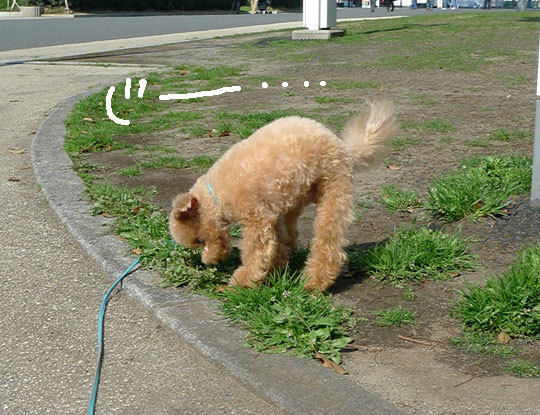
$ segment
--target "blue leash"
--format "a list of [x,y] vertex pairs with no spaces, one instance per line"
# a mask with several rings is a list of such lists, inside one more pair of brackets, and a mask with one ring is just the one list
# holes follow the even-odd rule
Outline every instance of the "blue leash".
[[94,415],[101,370],[103,358],[103,349],[104,317],[106,308],[110,295],[114,289],[131,271],[137,264],[141,257],[139,256],[110,287],[106,293],[101,304],[98,321],[98,359],[95,378],[94,381],[93,390],[88,413],[90,415]]

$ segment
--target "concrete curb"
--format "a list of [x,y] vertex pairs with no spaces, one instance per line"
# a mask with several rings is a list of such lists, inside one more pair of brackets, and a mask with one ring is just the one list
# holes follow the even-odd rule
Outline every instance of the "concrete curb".
[[[241,382],[260,396],[290,414],[401,414],[397,408],[368,392],[345,376],[336,374],[313,361],[276,355],[260,354],[243,347],[244,332],[233,326],[217,312],[219,303],[197,295],[159,288],[156,283],[156,275],[140,269],[126,278],[123,287],[146,307],[155,313],[156,317],[176,332],[187,343],[195,348],[213,363],[222,367]],[[76,102],[97,90],[71,97],[62,103],[40,126],[32,144],[32,161],[37,180],[46,198],[61,220],[89,254],[101,265],[112,281],[126,269],[132,261],[128,247],[104,228],[111,220],[89,215],[90,204],[84,194],[84,185],[73,170],[71,161],[63,149],[63,141],[66,132],[64,122]]]

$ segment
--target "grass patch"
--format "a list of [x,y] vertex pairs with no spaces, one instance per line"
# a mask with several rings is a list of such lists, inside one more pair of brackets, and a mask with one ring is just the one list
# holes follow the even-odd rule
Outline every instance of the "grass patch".
[[247,331],[247,345],[259,351],[274,353],[282,353],[309,358],[313,357],[316,351],[338,364],[341,362],[341,351],[352,339],[346,334],[352,325],[351,310],[333,304],[330,295],[312,295],[303,289],[303,280],[299,274],[292,274],[287,271],[280,275],[276,273],[270,277],[268,283],[256,288],[237,288],[223,291],[222,311],[229,318],[245,327]]
[[121,170],[120,173],[122,175],[128,177],[133,177],[140,176],[141,174],[140,168],[137,166],[132,166]]
[[156,169],[164,167],[174,169],[182,169],[192,167],[196,167],[202,169],[206,169],[212,166],[216,159],[217,158],[206,156],[198,156],[192,159],[185,158],[176,156],[161,156],[151,161],[145,161],[140,163],[140,167]]
[[376,323],[381,326],[386,327],[401,327],[407,324],[415,325],[416,319],[416,312],[404,309],[400,306],[396,307],[387,309],[376,312],[377,317]]
[[406,120],[401,123],[401,127],[405,130],[415,130],[425,132],[450,132],[455,131],[455,127],[450,123],[446,121],[439,119],[430,119],[425,121],[419,122],[411,120]]
[[194,124],[184,127],[181,128],[181,131],[185,134],[190,138],[197,138],[202,137],[208,134],[208,132],[204,126],[200,124],[196,123],[198,124]]
[[488,148],[491,143],[491,141],[489,137],[485,137],[483,138],[477,138],[469,140],[466,144],[467,146],[472,147],[479,147]]
[[382,188],[380,195],[381,201],[385,207],[392,211],[411,211],[412,209],[421,205],[418,195],[413,191],[409,191],[398,189],[393,185],[389,185]]
[[177,152],[177,150],[172,148],[167,147],[163,145],[148,145],[150,146],[146,146],[142,147],[142,151],[149,152],[156,152],[173,153]]
[[414,301],[417,297],[418,296],[417,294],[411,286],[405,286],[402,291],[402,299],[406,301]]
[[531,179],[531,158],[522,156],[505,156],[499,157],[485,156],[470,159],[464,162],[458,170],[449,173],[434,182],[428,190],[428,199],[425,205],[431,212],[440,216],[448,222],[455,221],[465,217],[477,218],[483,216],[491,216],[504,214],[504,209],[508,203],[511,196],[523,194],[530,191]]
[[456,236],[423,227],[423,228],[402,229],[395,232],[384,245],[380,245],[371,249],[364,254],[355,253],[349,258],[353,268],[360,268],[366,270],[375,280],[386,282],[397,287],[403,287],[412,282],[421,281],[425,279],[445,280],[462,271],[476,269],[475,256],[468,251],[468,241]]
[[507,74],[503,75],[498,75],[497,78],[500,79],[504,86],[509,87],[514,87],[522,85],[526,83],[527,79],[525,75],[521,74]]
[[327,87],[331,89],[338,90],[364,89],[377,89],[382,86],[382,82],[372,81],[333,81],[327,83]]
[[195,290],[203,290],[212,288],[227,281],[230,276],[212,267],[207,267],[202,264],[199,251],[183,248],[171,241],[168,226],[168,219],[167,214],[157,207],[145,201],[151,198],[153,192],[146,189],[135,189],[131,190],[108,185],[88,184],[87,190],[94,203],[91,213],[95,215],[103,215],[113,217],[111,225],[113,229],[136,253],[141,255],[141,265],[154,269],[164,277],[166,285],[177,286],[186,286]]
[[450,144],[454,142],[455,142],[456,138],[454,136],[450,136],[446,135],[448,136],[444,136],[440,139],[440,143],[443,144]]
[[[313,357],[316,351],[337,363],[341,362],[341,350],[352,340],[347,334],[354,324],[350,309],[334,305],[329,295],[313,295],[304,290],[301,274],[286,271],[281,274],[275,273],[263,286],[255,288],[237,288],[232,291],[226,290],[220,295],[223,313],[232,320],[239,322],[247,328],[247,344],[259,350],[277,353],[281,352],[302,357]],[[141,265],[157,270],[164,278],[164,284],[170,286],[185,286],[193,290],[215,297],[215,286],[227,283],[231,272],[239,265],[239,251],[235,248],[227,260],[215,267],[204,266],[201,261],[200,251],[183,248],[171,241],[168,228],[168,218],[166,212],[144,201],[152,197],[153,192],[143,188],[130,190],[106,185],[89,184],[88,191],[94,203],[91,213],[114,217],[111,224],[115,232],[130,245],[134,253],[141,256]],[[291,268],[301,269],[308,254],[307,248],[294,251],[290,261]]]
[[355,204],[353,213],[355,221],[357,221],[361,220],[362,216],[362,211],[368,208],[369,208],[369,204],[363,201],[357,201]]
[[436,101],[425,94],[417,94],[412,93],[408,94],[408,96],[409,100],[413,103],[418,103],[423,105],[427,107],[430,107],[436,105],[437,103]]
[[520,377],[533,378],[540,377],[540,367],[538,367],[532,363],[524,360],[518,360],[509,367],[507,371],[510,373]]
[[229,229],[229,235],[232,237],[237,238],[241,238],[243,234],[243,232],[241,226],[236,223],[232,223]]
[[470,353],[481,354],[490,354],[500,356],[505,356],[517,354],[517,350],[506,345],[501,344],[496,341],[493,336],[491,336],[479,333],[469,332],[463,332],[461,336],[450,339],[450,343],[456,345],[457,347]]
[[[174,66],[174,73],[179,74],[186,73],[180,77],[185,80],[199,80],[212,81],[217,80],[222,82],[224,78],[239,77],[242,73],[244,68],[235,66],[225,66],[223,65],[209,68],[201,66],[183,65]],[[179,79],[176,77],[170,77],[170,79]]]
[[332,96],[317,96],[319,97],[315,97],[315,101],[320,104],[335,103],[351,103],[355,101],[355,100],[349,98],[345,98]]
[[533,138],[532,132],[527,132],[519,130],[508,130],[501,128],[493,132],[492,137],[495,140],[509,142],[521,141],[525,140],[529,140]]
[[[184,122],[196,120],[202,118],[202,114],[188,111],[183,112],[173,111],[165,113],[160,112],[166,109],[166,104],[153,102],[150,98],[128,100],[119,96],[118,92],[113,95],[111,106],[119,117],[129,119],[132,123],[128,126],[117,125],[107,117],[104,103],[106,91],[104,90],[81,101],[75,105],[74,109],[66,121],[67,131],[64,147],[67,153],[71,155],[90,152],[107,151],[128,146],[115,138],[118,137],[168,129]],[[121,85],[117,85],[117,89],[122,90]]]
[[[339,44],[386,44],[398,53],[382,57],[370,64],[381,67],[397,68],[410,71],[442,70],[450,72],[468,72],[484,70],[497,58],[509,62],[522,54],[505,41],[503,32],[515,34],[525,41],[522,30],[530,34],[534,31],[532,22],[524,23],[510,13],[501,13],[496,16],[462,15],[419,16],[405,19],[397,19],[393,21],[374,21],[348,24],[344,26],[347,30],[347,36],[335,40]],[[506,45],[499,47],[486,48],[486,45]],[[492,26],[497,25],[498,29]]]
[[[79,101],[66,121],[67,131],[64,147],[68,155],[76,155],[82,153],[100,151],[107,151],[120,148],[125,148],[126,144],[118,141],[118,137],[129,135],[149,133],[153,131],[170,129],[186,123],[202,119],[204,112],[184,111],[170,111],[171,106],[179,103],[165,103],[158,100],[158,96],[165,89],[174,90],[175,93],[184,93],[193,90],[199,90],[203,87],[212,89],[223,85],[225,79],[239,76],[242,72],[242,68],[229,66],[219,66],[211,68],[196,66],[178,66],[171,71],[159,74],[153,73],[147,75],[148,87],[142,99],[133,98],[126,101],[123,91],[125,83],[115,85],[116,90],[111,99],[111,107],[117,116],[131,121],[130,126],[121,126],[116,124],[107,117],[105,106],[105,98],[108,88]],[[136,96],[139,79],[133,78],[131,96]],[[190,104],[201,100],[189,100]]]
[[412,137],[397,137],[392,140],[392,146],[395,151],[400,151],[410,146],[418,144],[420,140],[416,138]]
[[488,278],[484,287],[470,285],[461,291],[461,297],[454,309],[455,316],[460,319],[465,330],[483,333],[490,333],[495,334],[503,332],[511,336],[522,336],[540,338],[540,242],[522,251],[518,258],[503,275]]
[[286,116],[295,115],[304,115],[294,110],[275,110],[277,111],[250,113],[235,113],[224,111],[218,112],[214,118],[215,128],[220,132],[227,130],[231,133],[238,135],[240,138],[244,139],[248,137],[258,129],[263,126],[275,120]]

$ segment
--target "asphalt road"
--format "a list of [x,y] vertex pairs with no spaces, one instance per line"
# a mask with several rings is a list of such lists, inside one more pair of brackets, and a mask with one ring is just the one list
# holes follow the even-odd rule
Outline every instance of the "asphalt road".
[[293,21],[301,21],[302,14],[255,15],[243,14],[239,15],[171,15],[95,17],[75,18],[3,19],[0,24],[0,51],[95,41],[129,38],[227,28]]
[[[71,18],[35,18],[31,19],[9,18],[0,19],[0,51],[99,41],[117,39],[122,39],[219,29],[261,25],[266,24],[289,22],[302,22],[302,13],[281,13],[274,15],[227,14],[213,15],[206,14],[196,15],[167,15],[123,16]],[[402,8],[396,7],[394,12],[388,13],[385,8],[378,8],[375,13],[371,13],[369,8],[338,8],[337,19],[366,17],[397,16],[404,16],[422,14],[426,13],[424,9],[412,10],[406,7]],[[472,9],[451,10],[452,13],[467,11]],[[441,10],[437,12],[451,12],[448,10]],[[400,5],[397,0],[396,6]]]

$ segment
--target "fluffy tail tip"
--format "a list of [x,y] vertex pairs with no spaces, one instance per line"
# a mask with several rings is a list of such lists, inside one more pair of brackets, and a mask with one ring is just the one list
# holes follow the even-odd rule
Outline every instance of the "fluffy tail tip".
[[390,150],[390,144],[396,130],[396,123],[394,106],[392,102],[388,100],[380,100],[369,105],[369,112],[359,114],[351,118],[346,124],[342,132],[342,136],[345,143],[349,148],[354,158],[356,168],[368,168],[373,166],[383,158]]

